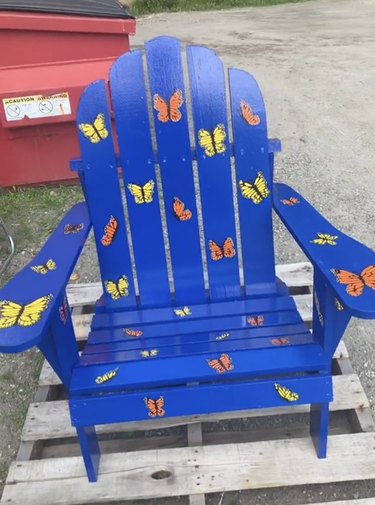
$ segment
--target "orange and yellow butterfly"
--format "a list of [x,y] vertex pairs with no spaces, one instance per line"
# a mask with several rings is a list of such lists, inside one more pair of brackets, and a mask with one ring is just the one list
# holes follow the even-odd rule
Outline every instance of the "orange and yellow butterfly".
[[249,104],[243,100],[241,100],[240,105],[240,113],[243,120],[250,126],[256,126],[260,124],[260,119],[258,115],[254,114]]
[[142,330],[138,330],[127,328],[123,330],[126,335],[130,337],[137,338],[143,335],[143,331]]
[[229,332],[225,332],[221,334],[216,336],[215,339],[215,340],[220,341],[226,339],[230,337],[230,333]]
[[207,360],[208,366],[212,368],[216,372],[220,374],[223,374],[230,371],[234,369],[234,364],[233,366],[232,360],[228,354],[223,354],[217,359],[215,359]]
[[346,292],[351,296],[358,296],[362,295],[364,288],[367,287],[375,290],[375,265],[370,265],[362,270],[362,271],[359,275],[348,271],[337,269],[331,269],[331,271],[335,276],[336,280],[338,283],[346,285]]
[[149,180],[145,185],[141,186],[130,182],[127,186],[129,191],[134,198],[135,203],[138,204],[151,203],[153,200],[154,188],[155,184],[153,180]]
[[173,213],[176,218],[180,221],[186,221],[190,219],[191,219],[192,215],[191,211],[189,209],[185,209],[185,205],[178,197],[174,197],[173,204]]
[[146,397],[144,399],[145,404],[149,412],[148,415],[151,417],[161,417],[165,415],[164,404],[164,398],[165,397],[161,396],[155,400],[150,398]]
[[171,96],[168,101],[162,98],[160,95],[156,94],[153,97],[153,104],[154,108],[158,113],[157,117],[159,121],[163,123],[167,123],[168,121],[177,122],[181,119],[181,113],[179,109],[183,103],[183,98],[181,90],[177,89]]
[[229,237],[227,237],[224,242],[222,246],[218,245],[217,243],[212,240],[209,240],[209,249],[211,254],[211,258],[214,262],[225,258],[233,258],[236,254],[236,249],[235,251],[233,240]]
[[106,292],[110,295],[113,300],[117,300],[121,297],[127,297],[129,293],[128,291],[129,283],[127,277],[124,275],[119,278],[117,282],[110,280],[104,282]]
[[56,269],[56,263],[51,259],[49,259],[45,264],[41,265],[35,265],[30,267],[34,272],[39,273],[43,275],[47,274],[48,272]]
[[282,199],[281,201],[284,205],[293,206],[299,203],[300,203],[298,199],[294,197],[290,197],[289,199]]
[[140,351],[140,354],[142,358],[150,358],[155,357],[159,354],[159,350],[157,349],[153,349],[149,350],[146,350]]
[[178,316],[182,318],[183,317],[185,317],[191,315],[192,313],[189,307],[185,306],[182,308],[178,309],[174,309],[174,313]]
[[287,401],[292,402],[296,401],[300,398],[299,397],[298,393],[294,392],[293,392],[286,387],[278,384],[274,384],[274,386],[279,396]]
[[265,200],[270,194],[264,174],[260,171],[259,171],[255,180],[253,183],[246,181],[241,180],[238,182],[241,194],[244,198],[251,200],[255,204],[259,204]]
[[222,124],[218,124],[214,129],[212,133],[207,130],[201,128],[198,132],[198,142],[201,148],[204,149],[205,155],[209,157],[212,157],[217,154],[221,154],[226,151],[226,147],[225,143],[226,135],[225,126]]
[[102,375],[97,377],[94,381],[98,384],[102,384],[111,380],[115,377],[118,371],[119,367],[109,371]]
[[17,325],[21,327],[29,327],[39,322],[42,314],[47,308],[53,297],[51,293],[50,295],[43,296],[26,305],[22,305],[12,301],[4,300],[0,301],[0,329],[5,329]]
[[338,243],[336,241],[338,238],[338,236],[333,236],[328,234],[318,233],[317,234],[317,238],[314,239],[310,241],[312,243],[318,245],[324,245],[328,244],[329,245],[334,246]]
[[104,228],[104,233],[101,239],[101,242],[103,246],[107,246],[111,245],[117,232],[118,227],[118,223],[116,219],[111,215],[109,220],[105,227]]
[[69,234],[71,233],[75,234],[82,230],[84,226],[83,223],[81,223],[76,225],[70,224],[66,224],[64,227],[64,234]]
[[249,324],[252,326],[262,326],[264,323],[264,316],[262,315],[259,315],[255,316],[248,316],[247,319],[248,324]]
[[105,117],[103,113],[99,113],[92,124],[88,123],[82,123],[78,125],[79,129],[83,134],[91,143],[96,144],[108,137],[109,133],[106,127],[105,122]]
[[66,324],[68,317],[69,313],[69,309],[68,302],[66,296],[65,296],[62,304],[59,308],[59,311],[60,319],[64,325]]
[[271,339],[271,344],[275,346],[279,346],[288,345],[290,344],[290,341],[288,337],[278,337],[280,338],[275,338]]

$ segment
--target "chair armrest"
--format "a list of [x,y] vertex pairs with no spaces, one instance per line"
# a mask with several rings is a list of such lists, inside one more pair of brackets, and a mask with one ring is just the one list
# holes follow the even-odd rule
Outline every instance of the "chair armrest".
[[0,291],[0,352],[7,353],[21,352],[39,343],[48,330],[48,326],[57,310],[57,304],[61,302],[61,295],[69,279],[90,230],[91,224],[86,204],[80,203],[74,206],[65,216],[57,228],[49,238],[37,256],[4,286]]
[[[367,319],[375,318],[375,257],[375,253],[369,248],[339,231],[332,225],[299,194],[286,184],[274,183],[274,209],[303,251],[313,264],[323,275],[339,300],[352,315]],[[319,238],[318,233],[332,236],[332,246],[328,243],[318,243],[313,241]],[[369,270],[364,273],[364,269],[370,266],[374,268]],[[341,272],[345,271],[353,275]]]

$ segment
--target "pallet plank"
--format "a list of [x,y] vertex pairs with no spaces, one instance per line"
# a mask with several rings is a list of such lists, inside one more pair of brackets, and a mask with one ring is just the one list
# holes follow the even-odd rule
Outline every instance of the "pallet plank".
[[349,500],[342,501],[324,502],[314,503],[310,505],[375,505],[375,498],[365,498],[367,499]]
[[[268,488],[291,485],[291,475],[293,485],[302,485],[370,479],[375,478],[375,434],[361,433],[332,436],[328,442],[329,459],[319,460],[313,450],[311,440],[307,438],[238,444],[227,444],[224,452],[221,445],[145,451],[129,453],[126,458],[121,454],[102,455],[99,480],[95,485],[88,483],[81,457],[63,458],[12,463],[2,501],[14,505],[50,505],[51,495],[59,505],[90,504],[128,499],[168,497],[246,489]],[[151,476],[160,471],[169,472],[169,478],[156,479]]]

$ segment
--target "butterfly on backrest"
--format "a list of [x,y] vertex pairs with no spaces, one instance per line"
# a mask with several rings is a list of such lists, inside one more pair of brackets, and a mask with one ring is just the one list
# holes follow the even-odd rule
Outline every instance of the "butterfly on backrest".
[[346,285],[346,292],[351,296],[361,296],[365,287],[375,290],[375,265],[370,265],[362,270],[359,275],[348,271],[333,268],[331,271],[335,276],[336,280],[338,283]]
[[236,254],[236,252],[233,241],[230,237],[227,237],[221,246],[214,241],[209,239],[209,249],[211,254],[211,258],[214,262],[220,260],[224,258],[229,258],[227,259],[233,258]]
[[129,183],[127,186],[129,191],[134,198],[134,202],[137,204],[143,204],[147,203],[148,204],[152,202],[153,198],[155,182],[153,180],[149,180],[147,183],[142,186],[133,183]]
[[258,115],[254,114],[249,104],[243,100],[241,100],[240,105],[240,113],[242,118],[245,122],[247,124],[250,126],[256,126],[260,124],[260,118]]
[[255,204],[259,204],[263,202],[270,194],[267,183],[263,173],[259,171],[256,178],[253,183],[247,181],[239,180],[239,186],[242,197],[251,200]]
[[159,121],[163,123],[167,123],[168,121],[177,122],[181,119],[181,113],[179,109],[183,103],[183,98],[181,90],[177,89],[171,96],[169,100],[166,100],[156,93],[153,97],[153,104],[154,108],[158,113],[157,117]]
[[103,113],[99,113],[96,117],[93,123],[82,123],[78,125],[79,130],[83,133],[84,137],[88,139],[91,143],[96,144],[108,137],[109,133],[106,127],[105,122],[105,117]]
[[101,241],[102,245],[107,247],[112,244],[112,243],[117,232],[118,227],[118,223],[116,219],[111,215],[109,220],[107,224],[105,225],[104,229],[104,233],[101,239]]
[[104,282],[106,292],[110,295],[113,300],[117,300],[121,297],[127,297],[129,293],[128,289],[129,283],[127,278],[124,274],[117,281],[109,280]]
[[0,301],[0,329],[5,329],[17,325],[21,327],[29,327],[39,322],[42,314],[47,308],[53,297],[51,294],[43,296],[26,305],[22,305],[12,301],[4,300]]
[[209,157],[212,157],[217,154],[221,154],[226,151],[226,147],[225,143],[226,135],[225,126],[222,124],[218,124],[212,132],[201,128],[198,132],[198,142],[201,148],[204,149],[205,155]]
[[174,197],[173,204],[173,213],[177,220],[182,221],[182,222],[191,219],[192,215],[191,211],[189,209],[185,209],[185,205],[178,197]]

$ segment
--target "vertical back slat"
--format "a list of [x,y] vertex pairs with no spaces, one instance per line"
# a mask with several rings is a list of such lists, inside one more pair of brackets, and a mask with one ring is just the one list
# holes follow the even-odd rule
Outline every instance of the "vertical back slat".
[[272,185],[271,172],[268,154],[266,118],[264,103],[260,90],[254,78],[246,72],[235,69],[229,69],[229,75],[234,149],[237,183],[244,273],[246,294],[251,295],[275,292],[275,278],[274,255],[272,227],[272,202],[271,193]]
[[122,166],[136,266],[141,303],[145,306],[155,306],[170,303],[170,293],[159,202],[155,169],[155,165],[148,114],[146,93],[141,50],[122,55],[113,65],[110,72],[110,86],[120,153],[120,161]]
[[[86,88],[80,100],[77,113],[77,121],[84,174],[84,190],[93,226],[106,305],[110,309],[129,307],[134,307],[136,303],[131,265],[120,188],[112,137],[110,114],[108,108],[105,81],[95,81]],[[104,234],[104,230],[112,215],[118,222],[117,231],[110,245],[104,246],[101,240]],[[124,275],[127,280],[119,281]],[[74,227],[70,232],[74,233]]]
[[[199,238],[199,233],[189,134],[185,91],[179,41],[173,38],[165,37],[159,37],[146,44],[147,64],[154,109],[154,116],[158,153],[169,236],[176,300],[178,304],[204,301],[206,297],[204,283],[201,248]],[[174,206],[174,198],[179,199],[185,206],[176,201]]]
[[[239,297],[241,293],[239,277],[239,268],[237,255],[216,260],[211,259],[210,246],[217,251],[218,256],[223,253],[222,246],[226,240],[226,255],[233,255],[232,248],[227,239],[232,240],[236,253],[237,250],[231,172],[230,148],[229,143],[226,105],[224,72],[222,63],[214,53],[206,48],[189,46],[187,50],[191,95],[195,133],[203,218],[211,299],[215,300],[225,298]],[[224,139],[223,131],[227,137]],[[200,144],[208,146],[203,148]]]

